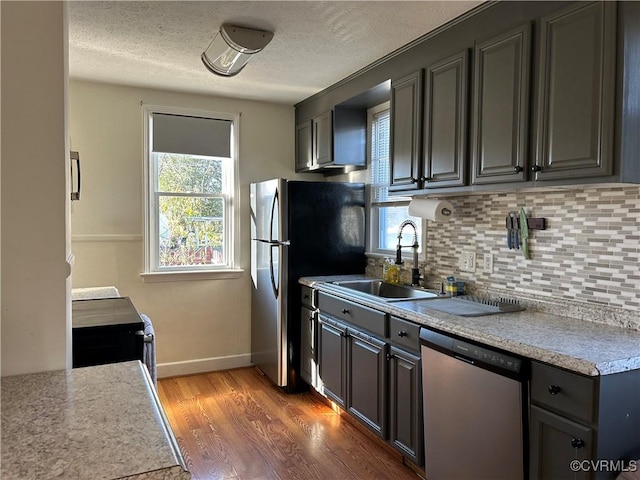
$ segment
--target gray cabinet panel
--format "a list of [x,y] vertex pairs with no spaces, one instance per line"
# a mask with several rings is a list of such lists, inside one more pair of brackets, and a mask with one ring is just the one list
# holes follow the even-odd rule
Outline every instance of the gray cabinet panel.
[[390,362],[389,386],[390,420],[390,440],[394,447],[418,465],[422,465],[424,455],[423,442],[421,368],[420,357],[403,351],[391,346],[389,358]]
[[313,133],[312,137],[313,151],[313,163],[319,165],[330,163],[333,159],[333,112],[329,111],[313,119]]
[[386,439],[386,350],[384,342],[356,331],[349,330],[348,342],[349,348],[348,353],[347,410],[382,438]]
[[423,188],[458,186],[464,185],[466,180],[467,150],[468,73],[468,51],[466,50],[426,68],[426,79],[424,117],[424,162],[423,167],[424,175],[421,179]]
[[531,45],[529,23],[496,38],[475,44],[474,92],[472,161],[473,165],[472,183],[476,184],[524,181],[527,162],[529,99],[530,55]]
[[422,100],[423,74],[422,70],[396,81],[392,81],[391,92],[391,123],[390,156],[391,171],[390,190],[394,191],[413,190],[418,188],[420,152],[421,144]]
[[531,480],[560,480],[591,479],[591,471],[582,471],[574,472],[570,467],[572,460],[584,461],[592,459],[593,443],[593,433],[591,429],[534,406],[531,406],[530,425],[531,442],[530,475]]
[[296,149],[295,168],[296,172],[305,170],[311,168],[313,164],[312,155],[312,121],[308,121],[296,126]]
[[313,387],[317,386],[317,357],[316,353],[317,339],[316,330],[317,326],[316,311],[302,306],[301,311],[301,361],[300,374],[303,380]]
[[339,405],[345,407],[346,380],[346,327],[333,322],[321,315],[319,317],[319,371],[321,379],[321,392]]
[[580,3],[551,16],[543,18],[541,23],[540,74],[538,93],[536,164],[533,168],[536,181],[588,177],[607,176],[613,174],[613,126],[615,78],[615,22],[616,2],[596,2],[592,3]]

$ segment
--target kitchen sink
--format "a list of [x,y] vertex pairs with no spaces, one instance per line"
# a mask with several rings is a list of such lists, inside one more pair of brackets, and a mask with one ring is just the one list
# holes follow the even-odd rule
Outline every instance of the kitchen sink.
[[411,299],[416,299],[433,298],[438,297],[438,293],[434,291],[430,291],[405,285],[397,285],[385,283],[378,279],[364,280],[342,281],[332,282],[334,285],[352,290],[361,293],[374,296],[389,301],[397,301]]

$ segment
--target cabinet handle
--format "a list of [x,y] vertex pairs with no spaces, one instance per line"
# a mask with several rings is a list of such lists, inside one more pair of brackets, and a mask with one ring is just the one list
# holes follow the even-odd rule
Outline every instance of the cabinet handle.
[[386,357],[387,361],[391,361],[390,360],[395,357],[395,355],[388,353],[387,352]]
[[585,443],[584,440],[583,440],[579,438],[573,438],[571,441],[571,446],[576,449],[578,449],[584,447]]
[[417,182],[417,179],[412,177],[411,176],[410,183],[412,183],[413,184]]
[[556,395],[561,392],[561,387],[557,385],[550,385],[548,388],[548,392],[552,395]]
[[398,331],[397,335],[400,337],[404,337],[407,336],[407,332],[400,330],[402,331]]
[[314,317],[313,316],[309,316],[308,320],[312,322],[314,321]]
[[304,294],[303,297],[305,299],[309,299],[309,295],[308,294]]
[[432,179],[432,177],[428,177],[424,176],[420,178],[420,181],[425,182],[431,181]]
[[347,314],[349,313],[349,309],[343,308],[342,310],[342,314]]
[[515,173],[519,173],[523,171],[523,167],[519,166],[515,166],[514,169],[514,171]]
[[538,165],[535,165],[531,167],[531,171],[534,172],[538,172],[542,171],[542,167]]

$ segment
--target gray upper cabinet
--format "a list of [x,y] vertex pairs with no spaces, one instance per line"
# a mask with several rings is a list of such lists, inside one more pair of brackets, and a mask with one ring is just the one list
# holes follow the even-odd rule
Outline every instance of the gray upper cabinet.
[[540,73],[537,103],[536,163],[532,166],[536,181],[608,176],[613,174],[613,146],[616,37],[616,2],[580,3],[550,16],[544,17],[541,22],[540,51]]
[[308,121],[296,126],[296,151],[295,168],[296,172],[303,171],[312,168],[313,164],[312,147],[312,121]]
[[465,50],[453,56],[427,67],[426,72],[424,103],[424,121],[423,150],[424,154],[423,167],[422,188],[465,186],[467,165],[467,144],[468,76],[468,51]]
[[474,50],[474,94],[472,140],[472,184],[515,182],[526,180],[528,126],[530,94],[529,89],[530,77],[531,25],[527,24],[486,41],[476,42]]
[[314,118],[312,123],[313,127],[312,144],[312,150],[313,164],[320,165],[331,163],[333,159],[333,111],[329,111]]
[[391,120],[390,159],[391,170],[390,191],[404,191],[415,190],[419,188],[419,175],[420,151],[421,147],[423,72],[421,70],[391,83]]

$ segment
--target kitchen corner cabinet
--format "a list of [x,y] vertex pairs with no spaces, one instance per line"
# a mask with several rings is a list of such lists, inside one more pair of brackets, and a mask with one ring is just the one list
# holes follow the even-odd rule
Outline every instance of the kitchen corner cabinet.
[[530,442],[530,480],[563,479],[603,479],[615,477],[611,472],[594,470],[575,472],[571,470],[571,460],[592,461],[602,460],[615,462],[622,459],[636,459],[640,428],[640,370],[635,370],[594,377],[587,377],[537,362],[532,362],[531,383]]
[[501,35],[475,44],[474,53],[474,92],[472,142],[472,184],[515,182],[526,180],[529,106],[530,95],[529,90],[531,38],[531,25],[528,23]]
[[421,159],[423,91],[423,72],[421,68],[418,72],[391,82],[390,123],[391,132],[390,139],[390,191],[411,191],[420,188],[419,180],[420,174],[419,168]]
[[468,79],[468,50],[464,51],[427,67],[426,73],[424,103],[423,168],[423,175],[420,179],[422,188],[465,186],[467,166],[467,141]]
[[567,180],[591,177],[605,177],[613,174],[613,149],[616,54],[616,2],[579,2],[555,14],[541,19],[540,42],[540,73],[537,97],[536,163],[532,167],[535,182],[551,180]]

